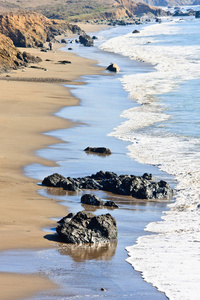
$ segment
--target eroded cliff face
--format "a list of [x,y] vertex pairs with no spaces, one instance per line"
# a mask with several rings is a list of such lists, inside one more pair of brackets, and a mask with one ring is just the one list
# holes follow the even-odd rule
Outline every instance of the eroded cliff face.
[[[157,7],[147,5],[146,3],[133,1],[134,0],[115,0],[115,10],[118,17],[124,17],[141,16],[147,14],[151,14],[157,16],[166,15],[165,11]],[[120,13],[121,11],[121,16],[119,15]]]
[[35,57],[31,55],[24,51],[24,52],[19,51],[14,45],[11,39],[2,34],[0,34],[0,72],[4,72],[10,69],[17,69],[18,67],[25,66],[29,63],[34,62],[38,62],[42,60],[38,57]]
[[16,47],[42,47],[44,42],[54,38],[54,36],[66,33],[76,33],[78,34],[82,32],[78,26],[69,24],[68,22],[61,20],[51,20],[42,15],[38,13],[30,12],[24,12],[20,13],[10,13],[6,15],[0,15],[0,32],[10,38],[13,42]]

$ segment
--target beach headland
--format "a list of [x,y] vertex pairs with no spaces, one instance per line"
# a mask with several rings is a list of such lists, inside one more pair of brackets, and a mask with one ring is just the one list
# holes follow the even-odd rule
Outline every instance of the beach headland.
[[[59,50],[60,44],[53,44],[53,51],[41,52],[37,49],[29,49],[29,53],[38,56],[42,58],[42,62],[38,64],[40,69],[28,67],[0,74],[0,84],[1,92],[0,111],[1,129],[0,133],[1,139],[1,149],[0,158],[1,178],[0,182],[1,196],[0,207],[1,213],[0,250],[17,249],[46,248],[53,246],[44,236],[43,228],[52,224],[51,217],[66,215],[66,208],[58,204],[54,201],[40,196],[36,191],[41,188],[37,185],[37,181],[24,176],[23,171],[24,166],[34,162],[41,163],[45,165],[52,165],[56,163],[41,158],[35,155],[36,150],[57,142],[55,138],[41,134],[54,129],[72,127],[73,123],[53,115],[57,110],[64,106],[73,105],[78,105],[78,100],[71,96],[70,92],[60,83],[69,82],[76,84],[80,84],[74,81],[86,74],[99,74],[102,68],[95,66],[95,61],[91,61],[77,56],[70,52],[65,53]],[[54,286],[48,279],[35,276],[1,273],[1,299],[20,299],[40,290]],[[58,62],[66,59],[72,62],[70,64],[61,64]]]

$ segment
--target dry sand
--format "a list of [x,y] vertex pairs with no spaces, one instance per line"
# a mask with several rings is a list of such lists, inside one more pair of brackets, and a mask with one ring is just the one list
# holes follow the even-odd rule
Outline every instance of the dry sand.
[[[28,68],[13,71],[8,74],[0,74],[0,122],[1,126],[0,135],[1,142],[0,161],[0,171],[1,175],[0,180],[0,209],[1,213],[0,226],[0,250],[30,248],[38,248],[42,247],[46,248],[55,246],[52,242],[44,238],[43,227],[48,226],[52,224],[51,217],[60,217],[67,214],[66,208],[58,204],[52,199],[47,199],[37,194],[39,187],[36,180],[25,177],[23,173],[23,167],[28,164],[35,163],[41,163],[45,165],[51,165],[54,163],[41,158],[35,155],[35,151],[48,145],[58,142],[55,138],[41,134],[44,132],[51,130],[73,126],[71,122],[51,115],[65,105],[78,105],[78,100],[72,97],[67,88],[60,84],[52,81],[66,80],[70,82],[86,74],[96,74],[102,71],[100,68],[95,66],[95,62],[77,56],[70,52],[64,52],[57,50],[58,46],[54,44],[53,51],[41,52],[36,49],[28,49],[28,52],[41,57],[43,61],[38,66],[47,70]],[[40,290],[53,286],[48,279],[32,276],[0,273],[1,289],[1,299],[20,299]],[[62,60],[69,60],[72,64],[57,64]],[[24,81],[16,81],[20,79]]]

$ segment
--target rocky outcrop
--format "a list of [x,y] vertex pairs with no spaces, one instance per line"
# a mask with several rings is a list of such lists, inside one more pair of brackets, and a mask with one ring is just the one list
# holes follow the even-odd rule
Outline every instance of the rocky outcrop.
[[20,52],[14,45],[11,39],[1,34],[0,35],[0,72],[2,72],[6,71],[10,69],[16,69],[21,66],[27,66],[28,63],[32,63],[41,61],[40,57],[35,57],[31,55],[26,52]]
[[77,243],[106,243],[116,239],[117,237],[117,231],[116,220],[109,214],[102,215],[96,216],[92,213],[83,211],[79,212],[75,215],[70,214],[63,219],[62,220],[57,227],[56,230],[59,236],[63,242],[76,244]]
[[100,206],[116,208],[118,208],[117,204],[113,201],[102,201],[98,196],[91,194],[84,194],[81,198],[81,203],[89,205]]
[[117,64],[113,63],[109,65],[106,69],[107,70],[111,71],[112,72],[116,72],[114,73],[120,72],[120,69]]
[[79,38],[79,42],[85,46],[88,47],[94,46],[94,41],[89,35],[83,34],[85,35],[80,35]]
[[68,22],[60,20],[50,20],[38,13],[23,12],[25,13],[12,13],[5,15],[0,15],[0,32],[11,39],[16,47],[42,47],[44,42],[54,39],[55,35],[60,35],[68,32],[80,34],[82,31],[78,26],[69,24]]
[[81,189],[85,189],[102,190],[114,193],[115,194],[126,195],[131,196],[135,198],[142,199],[170,199],[173,195],[173,190],[168,183],[162,180],[158,182],[152,181],[152,175],[146,173],[142,176],[126,175],[122,175],[118,176],[115,172],[106,172],[100,171],[95,174],[86,177],[80,178],[73,178],[69,177],[65,178],[63,176],[56,173],[49,176],[44,179],[42,183],[43,185],[50,186],[61,187],[65,190],[74,191],[78,191]]
[[83,150],[88,153],[93,153],[103,155],[108,155],[112,154],[111,150],[107,148],[103,147],[88,147]]

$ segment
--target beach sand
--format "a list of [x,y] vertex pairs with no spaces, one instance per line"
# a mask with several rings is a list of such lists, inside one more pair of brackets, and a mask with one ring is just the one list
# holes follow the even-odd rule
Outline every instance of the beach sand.
[[[24,176],[23,171],[23,167],[28,164],[35,163],[41,163],[45,165],[51,165],[55,163],[41,158],[35,155],[36,150],[57,142],[55,138],[41,134],[50,130],[74,126],[71,122],[52,115],[63,106],[74,105],[78,105],[78,100],[72,97],[67,88],[60,84],[59,81],[71,82],[82,75],[89,74],[96,74],[102,71],[100,68],[95,66],[95,62],[76,56],[70,51],[66,53],[58,50],[59,44],[53,44],[53,51],[41,52],[37,49],[28,49],[29,53],[42,58],[42,62],[36,65],[47,70],[30,68],[30,67],[12,71],[6,74],[0,74],[0,87],[1,91],[0,102],[0,120],[1,126],[0,135],[1,141],[0,164],[1,175],[0,184],[0,212],[1,210],[0,231],[0,250],[15,249],[45,248],[53,247],[52,243],[45,239],[42,230],[43,227],[51,225],[52,221],[48,218],[64,215],[67,213],[66,209],[51,199],[47,199],[39,195],[36,191],[41,188],[37,185],[37,181]],[[1,299],[20,299],[32,295],[34,292],[54,286],[48,279],[38,276],[1,273]],[[69,60],[72,64],[58,64],[62,60]]]

